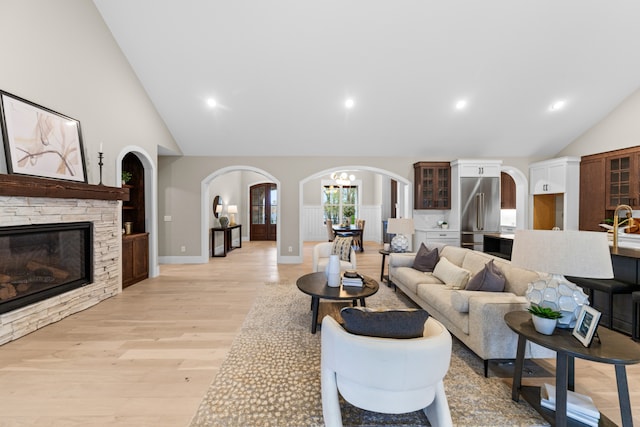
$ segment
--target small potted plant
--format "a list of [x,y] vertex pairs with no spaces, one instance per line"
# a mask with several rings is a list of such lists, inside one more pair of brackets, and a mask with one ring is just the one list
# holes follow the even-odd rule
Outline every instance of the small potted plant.
[[132,173],[131,173],[127,171],[122,171],[122,177],[121,175],[122,183],[123,185],[127,184],[132,178]]
[[562,317],[562,313],[547,307],[543,307],[532,303],[528,309],[528,310],[532,315],[532,321],[537,332],[546,335],[551,335],[555,329],[557,320]]
[[441,228],[444,229],[448,229],[448,223],[445,221],[444,220],[441,224]]

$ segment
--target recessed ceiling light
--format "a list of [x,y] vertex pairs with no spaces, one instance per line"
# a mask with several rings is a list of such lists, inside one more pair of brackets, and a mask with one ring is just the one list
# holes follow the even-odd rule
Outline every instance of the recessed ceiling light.
[[566,101],[564,100],[557,100],[550,105],[549,110],[550,111],[558,111],[563,109],[566,105]]
[[456,101],[455,108],[458,110],[462,110],[466,108],[468,104],[467,100],[463,99]]
[[350,109],[352,109],[354,107],[355,103],[354,99],[350,98],[347,98],[345,102],[345,108]]
[[212,98],[208,98],[206,102],[207,102],[207,105],[211,108],[215,108],[217,104],[217,102]]

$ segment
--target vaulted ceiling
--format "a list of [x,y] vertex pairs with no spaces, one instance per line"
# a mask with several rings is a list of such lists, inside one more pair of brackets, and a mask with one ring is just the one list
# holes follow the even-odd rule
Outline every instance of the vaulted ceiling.
[[[612,111],[623,100],[640,86],[640,2],[625,0],[486,0],[482,1],[460,0],[268,0],[93,0],[184,155],[253,156],[323,156],[327,155],[407,156],[419,158],[504,157],[551,157]],[[552,111],[550,107],[558,101],[564,102]],[[351,109],[344,105],[351,98]]]

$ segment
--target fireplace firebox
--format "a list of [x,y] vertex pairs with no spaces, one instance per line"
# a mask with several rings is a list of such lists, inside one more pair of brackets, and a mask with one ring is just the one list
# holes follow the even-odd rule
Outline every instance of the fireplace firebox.
[[0,313],[6,313],[52,297],[93,282],[93,222],[73,222],[50,224],[0,227]]

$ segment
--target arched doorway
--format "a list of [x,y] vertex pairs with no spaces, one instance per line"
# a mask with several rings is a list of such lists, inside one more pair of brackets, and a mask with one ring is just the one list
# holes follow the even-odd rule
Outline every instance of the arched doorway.
[[[209,237],[211,217],[214,215],[211,210],[213,197],[211,195],[209,189],[210,184],[216,179],[233,172],[251,172],[264,176],[264,182],[269,182],[275,185],[277,194],[275,198],[280,201],[279,193],[280,181],[266,171],[252,166],[242,165],[230,166],[219,169],[213,172],[201,181],[201,234],[203,237],[201,240],[201,254],[199,262],[204,263],[208,262],[210,241]],[[280,219],[281,203],[278,203],[275,208],[276,213],[275,218]],[[280,241],[280,227],[276,227],[276,235],[275,242]],[[275,244],[278,249],[277,256],[278,261],[280,260],[281,252],[279,245]],[[249,203],[248,196],[244,203]]]
[[250,221],[250,240],[255,241],[275,241],[277,234],[277,208],[278,204],[277,189],[276,185],[272,183],[262,183],[250,186],[250,211],[249,215]]

